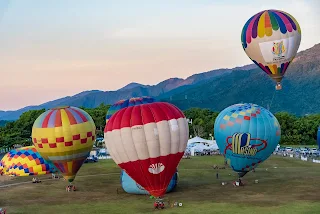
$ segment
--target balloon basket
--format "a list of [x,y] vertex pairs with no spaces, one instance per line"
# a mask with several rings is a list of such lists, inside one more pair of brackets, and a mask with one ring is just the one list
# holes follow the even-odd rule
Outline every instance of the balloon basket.
[[240,179],[237,180],[233,182],[233,186],[236,187],[244,186],[244,184],[242,180]]
[[275,85],[276,90],[281,90],[282,88],[282,87],[281,83],[277,83],[276,87]]
[[165,207],[165,206],[164,202],[162,198],[156,198],[154,204],[154,209],[164,209]]
[[70,183],[66,188],[66,192],[71,192],[76,191],[76,187],[72,184]]

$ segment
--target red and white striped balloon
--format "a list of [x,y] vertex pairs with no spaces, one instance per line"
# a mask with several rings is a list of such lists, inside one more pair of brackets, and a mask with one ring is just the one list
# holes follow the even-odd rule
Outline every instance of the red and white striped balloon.
[[105,129],[105,140],[106,146],[112,158],[120,167],[126,171],[128,175],[149,192],[152,196],[159,197],[165,194],[168,185],[183,155],[186,148],[189,134],[188,124],[186,118],[180,109],[171,104],[163,102],[155,102],[151,103],[128,107],[120,110],[113,115],[108,122]]

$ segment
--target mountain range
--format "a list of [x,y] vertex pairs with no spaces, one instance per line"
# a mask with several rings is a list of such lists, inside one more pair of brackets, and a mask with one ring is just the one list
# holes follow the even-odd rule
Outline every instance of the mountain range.
[[69,96],[41,104],[37,106],[29,106],[13,111],[0,111],[0,120],[17,120],[21,114],[26,111],[68,105],[80,107],[93,108],[98,106],[102,103],[108,104],[112,104],[121,99],[140,96],[151,96],[163,101],[167,101],[176,105],[183,110],[194,107],[207,108],[216,111],[220,111],[230,105],[242,102],[251,102],[270,109],[272,112],[285,111],[298,115],[302,115],[316,113],[320,113],[320,43],[311,48],[298,53],[288,69],[282,83],[284,88],[279,91],[275,90],[274,82],[259,68],[254,64],[228,69],[217,69],[202,73],[195,74],[185,79],[177,78],[171,78],[163,81],[155,85],[145,85],[137,83],[131,83],[115,91],[105,91],[95,90],[82,92],[73,96]]

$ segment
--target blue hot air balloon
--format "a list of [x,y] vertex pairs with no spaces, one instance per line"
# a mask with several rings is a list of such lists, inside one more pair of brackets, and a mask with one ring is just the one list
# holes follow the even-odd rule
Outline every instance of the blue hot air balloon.
[[320,150],[320,125],[318,128],[317,137],[317,141],[318,147]]
[[223,110],[215,120],[214,131],[215,138],[218,145],[219,149],[225,156],[233,170],[239,174],[239,177],[242,177],[248,172],[265,160],[272,154],[279,142],[281,133],[280,124],[274,115],[266,109],[255,104],[246,104],[235,104]]
[[[121,185],[125,192],[132,194],[138,194],[149,195],[149,192],[147,191],[141,186],[132,179],[126,172],[122,170],[121,172],[121,176],[120,181],[121,181]],[[178,172],[176,172],[173,176],[168,186],[166,191],[167,193],[172,191],[176,186],[178,182]]]

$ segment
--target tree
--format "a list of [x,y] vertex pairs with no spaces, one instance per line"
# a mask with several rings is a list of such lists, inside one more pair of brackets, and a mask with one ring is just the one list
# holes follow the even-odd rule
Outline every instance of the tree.
[[[320,114],[307,115],[302,117],[297,117],[286,112],[280,112],[275,114],[281,126],[281,139],[280,144],[288,145],[295,144],[304,145],[316,143],[318,125],[320,125]],[[23,113],[17,121],[6,121],[6,124],[2,127],[0,127],[0,147],[11,148],[13,145],[18,144],[25,146],[32,145],[31,137],[32,127],[34,122],[46,109],[39,110],[33,110]],[[195,108],[191,108],[183,112],[187,118],[192,119],[193,123],[189,125],[189,132],[197,136],[209,139],[210,134],[214,134],[214,122],[219,113],[207,109]],[[103,133],[105,125],[105,117],[110,106],[102,104],[96,108],[81,108],[84,110],[93,118],[97,128],[97,137],[103,137],[104,133]],[[101,146],[98,142],[97,146]]]
[[107,112],[110,107],[110,105],[106,105],[102,103],[96,108],[92,108],[92,109],[81,107],[84,110],[90,115],[95,123],[97,131],[97,136],[99,137],[103,137],[104,135],[104,129],[106,122],[106,116]]
[[194,136],[204,137],[205,134],[204,129],[202,126],[198,125],[194,125],[192,126],[193,130]]
[[[189,125],[189,129],[190,133],[195,133],[193,134],[200,136],[197,134],[198,130],[202,130],[200,132],[202,136],[200,137],[209,138],[210,134],[212,134],[213,136],[214,124],[215,120],[218,114],[217,112],[212,112],[211,110],[207,109],[196,108],[192,108],[190,109],[189,109],[184,112],[186,117],[193,120],[193,121],[192,125]],[[194,128],[193,127],[193,126],[198,126]]]

